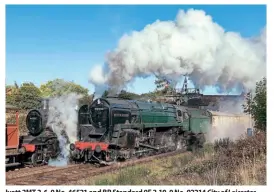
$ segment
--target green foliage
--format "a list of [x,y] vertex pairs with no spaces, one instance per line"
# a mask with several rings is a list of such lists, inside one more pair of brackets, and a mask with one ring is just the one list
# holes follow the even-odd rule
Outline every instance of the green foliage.
[[160,77],[161,76],[156,76],[157,79],[156,79],[154,83],[155,83],[156,87],[156,89],[161,89],[160,93],[161,91],[163,94],[167,93],[167,92],[169,89],[169,87],[165,87],[166,80]]
[[106,98],[108,96],[109,92],[108,90],[105,90],[103,94],[102,93],[102,98]]
[[255,95],[252,99],[252,97],[251,93],[248,94],[246,100],[248,101],[247,102],[244,106],[244,108],[245,112],[251,114],[254,119],[255,123],[255,127],[260,130],[265,131],[266,129],[266,102],[267,102],[266,98],[267,94],[266,87],[266,78],[262,78],[264,79],[256,83]]
[[6,103],[8,104],[15,105],[16,104],[15,99],[15,95],[13,94],[6,94]]
[[73,82],[66,81],[62,79],[54,79],[56,80],[49,81],[46,83],[40,86],[40,88],[43,97],[52,97],[64,95],[71,93],[76,93],[80,94],[84,96],[88,96],[88,92],[89,90]]
[[41,91],[32,83],[23,83],[20,87],[18,94],[16,98],[16,100],[17,106],[21,108],[22,109],[29,109],[38,107],[40,105],[41,97]]
[[56,79],[52,81],[49,81],[41,86],[40,89],[37,87],[32,83],[24,83],[19,87],[15,81],[15,85],[6,85],[6,103],[9,104],[13,105],[21,109],[30,109],[39,107],[41,103],[41,99],[44,97],[51,97],[64,95],[70,93],[75,93],[79,94],[83,96],[80,100],[80,105],[82,104],[86,104],[90,103],[93,99],[93,95],[88,95],[89,90],[73,82],[68,82],[61,79]]
[[136,99],[140,96],[137,94],[133,93],[122,90],[118,96],[119,98],[124,99],[131,100]]
[[157,89],[162,88],[163,88],[164,84],[164,83],[167,81],[162,78],[157,76],[155,77],[157,78],[154,83],[155,84]]
[[[28,131],[27,127],[26,126],[26,121],[27,111],[21,110],[19,113],[19,131],[20,135],[25,135]],[[11,124],[15,124],[16,122],[16,116],[15,111],[10,111],[6,113],[6,123]]]
[[[12,89],[11,93],[6,95],[6,101],[7,103],[15,106],[21,109],[29,109],[38,107],[40,105],[41,97],[41,91],[32,83],[23,83],[20,87],[16,86],[12,87],[13,91]],[[9,87],[7,86],[7,88],[11,88]]]
[[[130,100],[139,98],[140,96],[137,94],[125,91],[126,90],[122,90],[118,95],[118,98]],[[107,90],[106,89],[102,95],[102,98],[106,98],[109,94],[109,91]]]
[[16,99],[15,95],[17,95],[19,90],[19,87],[15,81],[14,85],[6,85],[6,103],[14,105],[15,104],[17,103],[15,101]]
[[89,104],[93,101],[94,95],[90,95],[82,97],[79,101],[79,105]]

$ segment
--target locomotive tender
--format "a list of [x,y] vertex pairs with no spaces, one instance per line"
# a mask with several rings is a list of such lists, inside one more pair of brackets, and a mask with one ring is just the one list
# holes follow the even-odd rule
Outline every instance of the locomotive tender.
[[189,148],[194,149],[198,147],[202,147],[205,140],[205,136],[210,126],[211,121],[209,112],[202,109],[192,108],[165,103],[130,100],[125,100],[113,97],[111,98],[99,98],[95,100],[89,105],[85,105],[81,106],[78,112],[78,141],[70,144],[71,160],[76,161],[107,163],[112,161],[129,159],[133,157],[138,157],[146,155],[151,155],[175,150],[178,148]]

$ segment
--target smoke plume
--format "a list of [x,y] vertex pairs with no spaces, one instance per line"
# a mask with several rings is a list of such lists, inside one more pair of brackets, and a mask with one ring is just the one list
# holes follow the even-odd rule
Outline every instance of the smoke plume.
[[244,38],[236,32],[226,31],[202,10],[197,10],[191,9],[187,11],[179,10],[175,21],[157,21],[144,27],[143,31],[134,31],[121,37],[118,44],[117,48],[110,52],[106,56],[106,66],[97,65],[91,71],[89,81],[95,85],[95,91],[107,86],[111,88],[113,92],[118,92],[136,77],[146,77],[152,75],[158,75],[170,77],[178,79],[183,75],[187,74],[194,85],[202,89],[206,86],[216,86],[220,92],[232,90],[232,88],[243,89],[252,89],[257,81],[266,75],[266,28],[263,29],[259,37],[249,38]]
[[216,101],[212,101],[207,107],[208,110],[222,112],[227,113],[240,114],[244,114],[244,110],[243,106],[246,102],[244,97],[238,97],[234,99],[225,99],[225,100],[221,98],[220,99]]
[[47,126],[52,127],[53,130],[56,134],[58,138],[61,151],[61,153],[57,160],[51,160],[49,161],[49,165],[59,166],[62,165],[67,165],[69,158],[69,143],[75,142],[77,139],[77,128],[78,118],[76,108],[77,105],[78,107],[78,102],[81,97],[81,96],[74,93],[69,94],[58,97],[53,98],[49,100],[49,114],[48,119]]

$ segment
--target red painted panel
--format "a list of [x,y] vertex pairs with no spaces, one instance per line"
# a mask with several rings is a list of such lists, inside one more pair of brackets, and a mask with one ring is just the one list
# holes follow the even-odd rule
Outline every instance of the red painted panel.
[[98,144],[104,152],[105,151],[107,150],[109,145],[105,143],[99,142],[78,142],[80,141],[76,142],[75,143],[76,148],[82,150],[88,148],[92,148],[90,149],[95,150],[95,148]]

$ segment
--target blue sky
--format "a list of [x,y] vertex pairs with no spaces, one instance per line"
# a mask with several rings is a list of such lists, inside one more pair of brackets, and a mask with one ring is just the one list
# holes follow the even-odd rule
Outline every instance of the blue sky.
[[[33,82],[38,86],[46,81],[58,78],[73,81],[87,88],[93,93],[94,87],[88,83],[88,77],[91,69],[94,64],[104,64],[104,57],[106,52],[115,48],[120,37],[125,33],[135,30],[142,30],[145,25],[152,23],[157,20],[174,20],[179,9],[186,10],[190,8],[201,9],[213,17],[213,20],[222,26],[225,30],[238,32],[245,37],[255,36],[259,34],[261,29],[266,25],[266,6],[249,5],[228,5],[206,5],[196,6],[186,5],[158,6],[154,5],[148,6],[129,6],[69,5],[17,5],[10,5],[6,7],[6,84],[13,84],[16,80],[19,84],[25,81],[29,81]],[[139,93],[155,89],[154,82],[154,78],[138,79],[129,87],[129,91],[133,91]],[[211,88],[204,91],[205,94],[216,94],[215,90]]]

